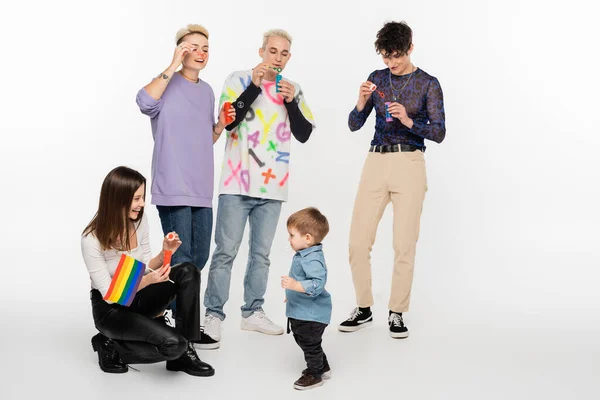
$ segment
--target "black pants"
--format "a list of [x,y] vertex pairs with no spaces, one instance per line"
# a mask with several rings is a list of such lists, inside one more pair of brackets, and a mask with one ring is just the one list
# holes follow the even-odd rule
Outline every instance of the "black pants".
[[289,322],[295,341],[303,351],[307,365],[308,370],[308,374],[319,377],[329,368],[328,360],[322,348],[322,336],[327,325],[322,323],[311,321],[306,321],[289,318]]
[[[195,341],[200,339],[200,270],[191,263],[183,263],[173,267],[169,277],[175,283],[165,282],[149,285],[138,292],[129,307],[106,303],[98,290],[92,288],[91,297],[93,318],[96,328],[104,335],[114,340],[115,347],[123,361],[128,364],[143,363],[151,363],[179,358],[186,350],[188,340]],[[175,298],[177,306],[176,328],[168,327],[162,319],[157,318]]]

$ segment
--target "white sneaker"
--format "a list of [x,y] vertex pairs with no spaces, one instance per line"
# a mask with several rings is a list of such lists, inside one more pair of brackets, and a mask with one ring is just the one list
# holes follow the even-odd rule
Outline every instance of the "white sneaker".
[[241,325],[241,329],[243,330],[260,332],[264,334],[271,335],[281,335],[284,333],[284,329],[271,321],[262,310],[258,310],[260,311],[255,311],[252,315],[246,318],[242,318]]
[[217,317],[211,314],[205,315],[204,326],[204,333],[214,340],[219,342],[221,339],[221,326],[222,320]]

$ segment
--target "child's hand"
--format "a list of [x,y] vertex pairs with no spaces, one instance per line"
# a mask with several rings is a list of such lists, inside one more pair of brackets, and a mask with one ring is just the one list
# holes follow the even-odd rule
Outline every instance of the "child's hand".
[[281,282],[282,288],[287,289],[288,289],[300,292],[304,292],[304,289],[300,283],[296,280],[288,276],[282,276],[281,278]]
[[284,303],[288,302],[287,301],[287,298],[284,298]]
[[288,276],[282,276],[281,278],[281,282],[282,288],[287,289],[292,289],[293,285],[297,282],[296,280]]

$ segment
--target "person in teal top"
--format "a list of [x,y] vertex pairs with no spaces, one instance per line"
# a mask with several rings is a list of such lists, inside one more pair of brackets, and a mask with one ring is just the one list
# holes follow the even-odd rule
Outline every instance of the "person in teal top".
[[296,251],[288,276],[283,276],[281,282],[282,286],[286,291],[286,315],[288,319],[288,333],[293,330],[294,338],[299,346],[303,350],[307,366],[301,376],[294,384],[294,389],[305,390],[323,385],[323,379],[329,379],[331,372],[327,358],[321,346],[324,330],[330,323],[332,307],[331,297],[325,288],[327,277],[327,268],[321,243],[329,231],[329,225],[326,217],[317,208],[306,208],[291,215],[287,222],[290,246]]

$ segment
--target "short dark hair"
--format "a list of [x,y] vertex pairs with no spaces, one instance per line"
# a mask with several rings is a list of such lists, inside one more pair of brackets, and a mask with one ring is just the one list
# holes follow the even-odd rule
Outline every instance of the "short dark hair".
[[316,244],[321,242],[329,232],[329,226],[327,218],[316,208],[310,207],[302,210],[298,211],[290,216],[287,221],[287,227],[297,229],[299,233],[303,235],[308,234],[313,235]]
[[378,54],[384,53],[386,55],[391,55],[395,53],[399,55],[406,55],[408,52],[412,44],[412,29],[404,21],[398,22],[392,21],[384,24],[384,26],[378,31],[375,43],[375,47]]

